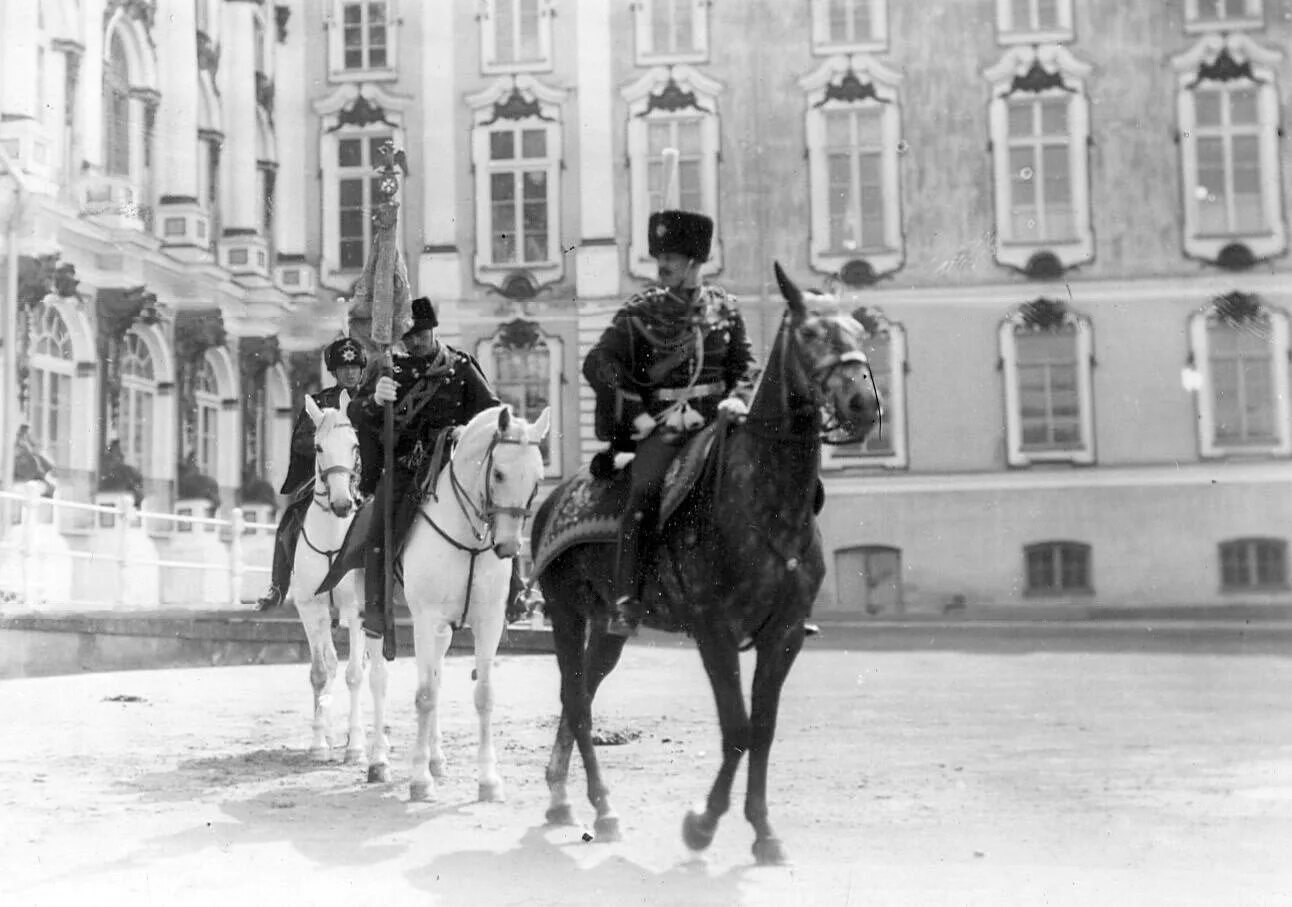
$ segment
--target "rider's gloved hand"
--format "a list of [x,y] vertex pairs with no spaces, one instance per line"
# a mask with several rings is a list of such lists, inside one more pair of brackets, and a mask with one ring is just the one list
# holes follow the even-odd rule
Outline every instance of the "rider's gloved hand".
[[654,418],[648,414],[642,413],[635,417],[633,424],[633,431],[630,436],[632,440],[640,441],[649,435],[654,429],[656,425]]
[[373,396],[375,401],[380,404],[383,404],[395,401],[397,394],[397,385],[394,379],[388,376],[383,376],[379,378],[375,387]]
[[748,407],[744,400],[737,397],[727,397],[720,401],[718,405],[718,411],[734,417],[741,417],[747,415],[748,411]]

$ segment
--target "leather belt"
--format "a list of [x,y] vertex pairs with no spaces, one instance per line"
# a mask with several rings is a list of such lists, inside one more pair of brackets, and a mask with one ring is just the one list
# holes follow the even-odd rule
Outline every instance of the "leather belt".
[[723,393],[724,385],[718,381],[706,384],[696,385],[691,387],[671,388],[660,388],[655,391],[655,397],[659,400],[672,401],[693,399]]

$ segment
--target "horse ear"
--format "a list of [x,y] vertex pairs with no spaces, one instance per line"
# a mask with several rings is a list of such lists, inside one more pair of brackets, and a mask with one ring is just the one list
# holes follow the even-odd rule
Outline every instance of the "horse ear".
[[537,443],[543,439],[548,433],[550,426],[551,417],[550,406],[544,409],[536,421],[529,428],[527,440]]
[[498,432],[505,432],[508,428],[510,424],[511,414],[510,406],[504,404],[500,411],[498,421]]
[[347,413],[351,398],[348,391],[343,389],[339,397],[338,408],[343,417]]
[[800,320],[806,316],[806,309],[802,292],[786,273],[779,262],[774,262],[774,272],[781,292],[794,320]]
[[317,428],[321,422],[323,417],[322,411],[312,396],[307,394],[304,400],[305,410]]

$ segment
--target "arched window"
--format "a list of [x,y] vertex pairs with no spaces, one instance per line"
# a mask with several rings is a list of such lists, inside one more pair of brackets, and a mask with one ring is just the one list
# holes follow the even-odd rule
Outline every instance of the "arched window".
[[122,453],[127,463],[137,468],[144,475],[152,475],[153,445],[152,425],[154,420],[157,385],[153,360],[143,339],[133,332],[126,334],[122,344],[120,365],[121,383],[118,429]]
[[130,163],[131,125],[129,72],[125,48],[120,33],[114,33],[110,45],[110,51],[104,62],[103,79],[103,114],[104,167],[108,174],[129,177],[131,172]]
[[547,476],[559,476],[561,472],[560,432],[561,416],[561,369],[563,345],[561,338],[544,334],[535,322],[518,319],[502,326],[494,336],[480,341],[476,350],[477,356],[498,397],[518,415],[530,421],[537,419],[545,407],[551,407],[551,430],[540,446]]
[[56,308],[41,303],[31,311],[32,338],[29,384],[28,417],[31,435],[40,450],[58,466],[68,467],[70,460],[72,384],[75,365],[69,328]]
[[194,388],[194,444],[195,464],[200,472],[207,476],[216,476],[218,463],[220,401],[218,383],[214,367],[209,357],[203,358],[195,377]]

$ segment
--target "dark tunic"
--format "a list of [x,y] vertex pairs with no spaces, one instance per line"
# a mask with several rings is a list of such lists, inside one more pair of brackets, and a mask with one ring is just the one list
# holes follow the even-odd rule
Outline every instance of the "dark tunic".
[[[300,491],[304,484],[313,480],[315,453],[314,446],[315,424],[303,407],[298,414],[293,426],[291,445],[291,452],[287,474],[280,489],[280,494],[293,495]],[[339,408],[340,395],[343,389],[339,384],[310,394],[320,408]],[[366,452],[361,448],[361,455],[366,463]]]
[[719,286],[702,286],[690,304],[657,286],[630,297],[584,360],[583,373],[597,396],[596,435],[621,450],[633,450],[634,444],[629,438],[633,419],[643,411],[655,416],[676,401],[677,395],[690,385],[689,404],[707,423],[716,418],[718,402],[738,389],[747,389],[754,360],[744,323],[733,298]]

